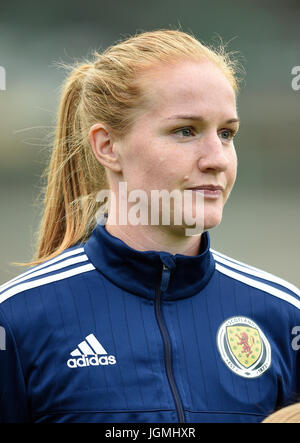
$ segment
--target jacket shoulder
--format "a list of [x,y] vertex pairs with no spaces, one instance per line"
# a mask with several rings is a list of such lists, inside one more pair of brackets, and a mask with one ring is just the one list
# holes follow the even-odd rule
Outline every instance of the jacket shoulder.
[[216,264],[216,270],[220,273],[230,278],[234,281],[239,281],[259,291],[262,291],[295,306],[296,308],[300,309],[300,289],[293,284],[271,273],[237,260],[213,249],[210,249]]
[[64,251],[57,256],[31,268],[5,283],[0,286],[0,307],[6,300],[10,299],[18,294],[23,294],[35,288],[43,287],[57,281],[64,280],[85,272],[95,269],[85,252],[83,246],[73,246]]

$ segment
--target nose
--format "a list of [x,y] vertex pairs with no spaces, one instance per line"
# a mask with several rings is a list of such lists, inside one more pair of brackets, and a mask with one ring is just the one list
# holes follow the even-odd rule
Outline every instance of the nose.
[[201,143],[200,154],[198,160],[198,165],[201,171],[213,170],[218,171],[225,171],[229,164],[229,152],[230,146],[222,142],[218,133],[210,131],[212,132],[206,134],[206,136],[202,138]]

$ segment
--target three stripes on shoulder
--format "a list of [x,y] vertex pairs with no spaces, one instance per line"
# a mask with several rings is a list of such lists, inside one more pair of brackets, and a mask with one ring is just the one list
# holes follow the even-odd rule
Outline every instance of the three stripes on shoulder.
[[[79,247],[66,252],[31,269],[12,279],[0,287],[0,303],[20,292],[56,281],[62,280],[95,269],[94,265],[89,262],[89,258],[84,252],[84,247]],[[215,269],[231,278],[268,293],[289,303],[300,309],[300,290],[292,284],[274,275],[236,260],[212,249],[210,249],[215,261]],[[284,288],[282,289],[272,286],[272,282]],[[68,271],[63,269],[72,266]],[[252,277],[260,278],[259,281]],[[287,290],[291,291],[294,294],[290,294]]]
[[[283,279],[272,274],[231,258],[212,249],[210,249],[216,262],[216,270],[232,278],[242,282],[248,285],[261,290],[281,299],[291,304],[300,309],[300,290],[294,285],[288,282]],[[277,288],[271,285],[273,283],[282,286],[283,290]],[[250,277],[252,276],[268,282],[266,283],[254,279]],[[289,294],[290,293],[284,290],[287,289],[293,293],[293,295]]]
[[[95,268],[92,263],[76,266],[64,271],[63,268],[79,264],[89,260],[86,254],[81,254],[85,251],[84,250],[83,246],[61,254],[56,257],[41,264],[25,272],[9,281],[1,286],[0,287],[0,303],[14,295],[23,291],[74,276],[75,275],[96,269]],[[41,276],[42,277],[34,280],[31,279]],[[54,273],[50,275],[46,274]]]

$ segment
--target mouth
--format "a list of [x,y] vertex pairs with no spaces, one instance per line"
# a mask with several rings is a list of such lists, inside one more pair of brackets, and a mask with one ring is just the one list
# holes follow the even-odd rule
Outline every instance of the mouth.
[[220,185],[203,185],[201,186],[197,186],[190,188],[186,189],[198,192],[197,191],[203,194],[205,196],[203,197],[213,198],[217,198],[221,195],[225,188]]
[[225,189],[220,185],[204,185],[200,186],[196,186],[188,189],[195,190],[210,190],[214,191],[219,190],[223,191]]

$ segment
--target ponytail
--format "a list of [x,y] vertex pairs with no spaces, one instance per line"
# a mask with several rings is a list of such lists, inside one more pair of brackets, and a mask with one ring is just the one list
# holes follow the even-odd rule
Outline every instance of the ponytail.
[[[82,87],[86,73],[91,69],[91,64],[78,65],[64,83],[62,89],[61,99],[58,111],[56,131],[52,155],[48,166],[44,173],[48,178],[48,182],[44,192],[44,209],[38,232],[37,246],[34,258],[30,263],[13,263],[19,265],[33,266],[56,256],[69,247],[85,241],[93,230],[96,223],[95,215],[100,204],[96,202],[96,195],[100,188],[106,186],[105,168],[97,162],[87,140],[82,133],[80,106]],[[91,186],[93,181],[88,179],[93,173],[98,179],[96,188]]]

